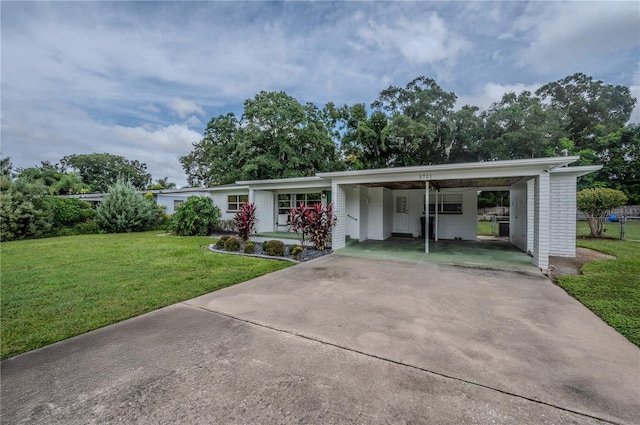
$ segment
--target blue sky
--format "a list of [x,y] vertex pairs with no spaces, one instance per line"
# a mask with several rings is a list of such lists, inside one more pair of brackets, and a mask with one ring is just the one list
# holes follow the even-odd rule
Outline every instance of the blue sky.
[[[370,103],[390,84],[402,86],[421,74],[435,79],[441,87],[458,95],[458,105],[471,104],[485,108],[508,91],[534,90],[541,85],[580,71],[609,83],[630,86],[635,97],[640,98],[640,4],[635,2],[238,2],[1,2],[1,155],[11,157],[15,168],[34,166],[45,160],[56,162],[68,154],[106,152],[145,162],[154,179],[166,176],[181,187],[187,182],[177,157],[188,153],[212,117],[229,112],[241,115],[243,102],[262,90],[287,92],[302,102],[347,104]],[[640,122],[640,108],[636,107],[631,121]]]

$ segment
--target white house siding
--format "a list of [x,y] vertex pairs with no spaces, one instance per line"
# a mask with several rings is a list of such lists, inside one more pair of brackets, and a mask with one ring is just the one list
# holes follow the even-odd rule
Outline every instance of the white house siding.
[[549,205],[550,199],[550,177],[548,172],[543,172],[536,178],[535,189],[535,200],[534,243],[534,261],[537,267],[541,269],[548,269],[549,263],[550,231],[550,209]]
[[353,239],[360,239],[360,228],[359,224],[360,210],[360,192],[358,187],[345,187],[346,205],[346,236],[347,236]]
[[553,256],[571,257],[575,257],[576,219],[576,176],[552,174],[550,178],[550,241],[549,254]]
[[363,186],[358,186],[359,194],[359,202],[360,206],[359,210],[360,212],[359,217],[359,241],[364,241],[369,238],[368,233],[368,224],[369,220],[368,209],[368,205],[369,197],[368,188]]
[[535,179],[531,179],[526,182],[527,188],[527,240],[526,253],[533,253],[534,247],[534,242],[535,208]]
[[174,206],[174,201],[186,201],[187,198],[191,196],[210,196],[209,192],[203,191],[198,192],[194,191],[195,192],[177,193],[158,193],[156,196],[156,201],[157,205],[166,207],[166,214],[170,215],[175,213]]
[[375,240],[385,240],[383,228],[384,226],[383,193],[383,188],[381,187],[368,188],[368,238]]
[[270,232],[275,230],[275,194],[270,191],[263,191],[255,190],[253,194],[254,196],[254,202],[256,206],[256,216],[257,220],[256,229],[257,232]]
[[528,207],[527,186],[527,182],[522,182],[511,187],[510,192],[510,230],[509,235],[511,243],[526,253],[527,250],[527,238],[528,224],[527,215]]
[[393,229],[394,211],[394,198],[393,191],[384,187],[383,190],[383,239],[386,239],[392,236]]
[[334,213],[337,217],[337,221],[332,233],[332,249],[338,249],[345,247],[346,227],[346,199],[345,192],[342,186],[335,182],[332,182],[332,201],[334,204]]
[[[461,190],[441,191],[438,200],[442,195],[449,194],[462,194],[462,214],[438,214],[438,239],[451,239],[460,238],[463,240],[477,240],[477,190],[474,188],[469,188],[462,191]],[[433,197],[433,193],[429,196]]]

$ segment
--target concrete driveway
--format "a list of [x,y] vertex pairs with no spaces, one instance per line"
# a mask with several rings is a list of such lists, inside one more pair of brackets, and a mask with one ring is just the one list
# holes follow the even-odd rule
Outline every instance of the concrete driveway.
[[2,423],[310,423],[399,423],[537,423],[640,423],[640,350],[542,276],[434,265],[379,261],[331,255],[108,327],[1,362]]

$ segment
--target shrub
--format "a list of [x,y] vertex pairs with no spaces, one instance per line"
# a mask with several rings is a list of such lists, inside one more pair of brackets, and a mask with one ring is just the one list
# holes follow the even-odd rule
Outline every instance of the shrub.
[[221,249],[219,250],[225,249],[225,242],[231,237],[229,236],[222,236],[216,241],[215,246],[216,249]]
[[294,249],[290,249],[290,253],[293,258],[297,260],[299,259],[300,255],[303,251],[303,249],[301,246],[295,245],[291,247]]
[[119,181],[108,188],[108,191],[98,206],[95,213],[96,221],[101,228],[108,232],[113,233],[132,232],[145,230],[152,223],[154,215],[154,208],[145,200],[144,196],[135,189],[130,182]]
[[335,225],[337,218],[333,213],[333,203],[326,204],[315,204],[309,208],[304,203],[300,203],[298,207],[291,208],[290,212],[291,224],[292,229],[298,233],[302,244],[309,239],[317,250],[323,250],[327,248],[330,240],[331,228]]
[[172,230],[177,234],[183,236],[206,236],[213,230],[220,217],[221,213],[218,207],[213,205],[210,198],[203,196],[190,196],[174,213],[172,219]]
[[256,208],[254,203],[247,202],[243,204],[241,209],[237,211],[234,217],[234,221],[238,232],[238,236],[245,242],[249,240],[254,230],[256,222]]
[[224,243],[224,247],[226,251],[234,252],[239,251],[240,247],[240,240],[237,238],[233,237],[229,237]]
[[266,251],[268,241],[263,241],[262,244],[262,248],[265,253]]
[[267,255],[272,256],[284,256],[285,248],[285,246],[283,242],[276,240],[270,240],[266,242],[266,246],[265,251]]
[[588,221],[592,237],[601,237],[605,231],[605,218],[612,209],[624,205],[628,199],[622,191],[605,188],[593,188],[591,189],[585,189],[577,193],[576,198],[578,210],[582,211],[588,215]]
[[46,188],[40,185],[18,182],[7,182],[0,195],[0,241],[6,241],[46,237],[50,235],[53,218],[53,206],[51,197],[46,195]]
[[255,244],[256,243],[248,241],[250,242],[246,242],[244,248],[244,253],[249,254],[253,254],[255,251]]
[[289,247],[289,254],[292,254],[292,251],[297,247],[299,247],[299,245],[295,244],[290,246]]
[[75,198],[65,198],[53,197],[53,226],[58,228],[61,227],[72,227],[85,222],[93,218],[94,214],[94,211],[88,202]]

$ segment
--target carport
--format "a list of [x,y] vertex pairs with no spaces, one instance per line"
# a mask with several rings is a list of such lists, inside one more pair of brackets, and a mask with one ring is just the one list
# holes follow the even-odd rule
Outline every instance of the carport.
[[420,263],[442,264],[496,270],[505,270],[532,273],[539,273],[539,269],[531,262],[531,257],[511,244],[504,238],[489,238],[472,241],[446,240],[431,241],[429,254],[424,252],[424,241],[419,238],[397,238],[393,237],[383,241],[369,240],[361,242],[353,240],[348,240],[344,248],[335,251],[335,254],[367,259]]
[[510,194],[509,243],[533,257],[533,264],[541,269],[547,269],[549,255],[575,257],[575,197],[577,177],[598,170],[600,166],[584,167],[567,167],[578,160],[578,156],[562,157],[394,168],[323,173],[316,176],[331,180],[331,191],[338,219],[333,231],[332,245],[334,250],[345,249],[347,237],[361,242],[387,240],[397,233],[415,237],[420,236],[420,217],[425,217],[427,236],[433,226],[434,242],[424,239],[424,253],[429,254],[433,243],[440,240],[474,241],[477,234],[477,194],[479,190],[508,190]]

